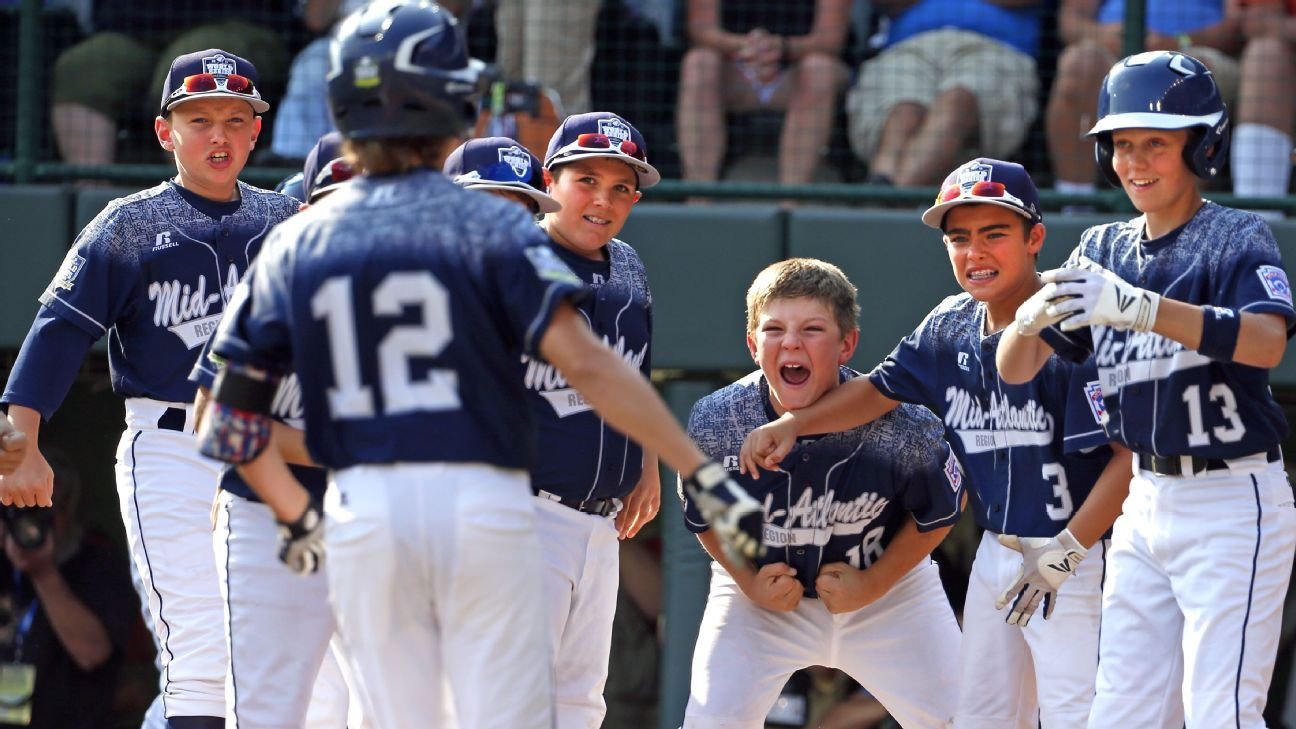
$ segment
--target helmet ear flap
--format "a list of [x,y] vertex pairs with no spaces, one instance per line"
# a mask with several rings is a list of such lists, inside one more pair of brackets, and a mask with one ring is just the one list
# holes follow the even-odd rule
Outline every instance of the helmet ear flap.
[[1227,161],[1229,151],[1231,131],[1227,116],[1218,131],[1207,127],[1196,127],[1191,130],[1189,138],[1183,150],[1184,159],[1190,170],[1200,178],[1211,179],[1220,173]]
[[1111,132],[1104,132],[1095,135],[1095,158],[1098,166],[1104,178],[1115,187],[1121,188],[1121,182],[1114,169],[1113,162],[1113,141]]

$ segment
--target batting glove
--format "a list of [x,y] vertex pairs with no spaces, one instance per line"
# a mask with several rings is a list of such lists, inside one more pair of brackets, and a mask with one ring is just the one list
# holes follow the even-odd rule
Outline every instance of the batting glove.
[[1036,335],[1045,328],[1052,325],[1065,318],[1065,314],[1054,315],[1049,313],[1053,300],[1053,285],[1046,285],[1021,304],[1016,311],[1015,324],[1018,334],[1024,336],[1032,336]]
[[762,541],[764,514],[763,507],[732,479],[720,465],[709,461],[682,482],[686,496],[695,503],[704,519],[715,532],[728,558],[733,562],[755,568],[755,561],[766,552]]
[[307,575],[316,572],[322,562],[324,554],[322,506],[318,498],[312,495],[305,510],[296,520],[290,523],[279,522],[280,548],[279,559],[294,572],[300,575]]
[[1082,255],[1076,267],[1057,269],[1045,272],[1041,277],[1053,302],[1047,309],[1048,315],[1064,317],[1059,326],[1067,332],[1087,326],[1102,325],[1117,329],[1144,332],[1150,331],[1155,322],[1161,295],[1129,284],[1115,274]]
[[1007,624],[1025,627],[1042,602],[1042,616],[1047,619],[1057,599],[1057,591],[1063,582],[1073,574],[1075,568],[1088,554],[1067,528],[1053,538],[1022,538],[1012,535],[998,535],[1000,544],[1023,554],[1023,564],[1014,583],[1002,592],[996,600],[996,609],[1002,609],[1011,602],[1011,609],[1006,619]]

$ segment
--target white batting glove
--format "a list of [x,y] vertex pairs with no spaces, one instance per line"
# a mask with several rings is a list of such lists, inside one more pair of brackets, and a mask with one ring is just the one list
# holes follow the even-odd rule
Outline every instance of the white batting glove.
[[998,535],[999,543],[1023,554],[1023,563],[1014,582],[1003,591],[996,600],[996,609],[1003,609],[1011,601],[1012,607],[1005,621],[1010,625],[1025,627],[1042,602],[1042,616],[1047,619],[1057,599],[1057,591],[1087,554],[1087,550],[1079,543],[1067,528],[1052,538],[1022,538],[1012,535]]
[[322,507],[317,497],[312,496],[301,516],[291,523],[279,522],[280,544],[279,559],[294,572],[300,575],[308,575],[318,570],[324,555]]
[[764,512],[763,506],[738,485],[720,465],[714,462],[707,462],[681,482],[685,493],[697,506],[702,516],[715,532],[728,558],[735,563],[755,569],[755,560],[764,554],[763,536]]
[[1112,272],[1082,256],[1078,266],[1047,271],[1041,277],[1053,303],[1047,309],[1048,315],[1063,317],[1059,326],[1067,332],[1087,326],[1102,325],[1118,329],[1145,332],[1151,330],[1155,322],[1161,295],[1129,284]]
[[1044,329],[1066,318],[1066,314],[1050,314],[1054,286],[1049,284],[1042,287],[1034,294],[1020,305],[1016,311],[1015,324],[1018,334],[1024,336],[1034,336]]

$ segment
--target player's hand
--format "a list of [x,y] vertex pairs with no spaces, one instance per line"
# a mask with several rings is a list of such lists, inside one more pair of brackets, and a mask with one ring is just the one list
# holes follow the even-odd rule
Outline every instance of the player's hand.
[[661,484],[658,478],[642,477],[633,491],[626,497],[623,507],[616,518],[619,539],[631,539],[658,514],[661,502]]
[[996,609],[1002,609],[1011,602],[1011,609],[1006,619],[1007,624],[1025,627],[1042,602],[1042,615],[1047,620],[1057,600],[1057,591],[1063,582],[1074,573],[1076,566],[1085,558],[1087,551],[1067,529],[1052,538],[1021,538],[1011,535],[999,535],[998,540],[1004,546],[1023,554],[1023,563],[1016,580],[1003,591],[996,600]]
[[1126,282],[1118,276],[1085,257],[1080,257],[1078,267],[1049,270],[1040,276],[1045,283],[1045,296],[1054,302],[1046,309],[1049,316],[1065,316],[1059,325],[1065,332],[1088,326],[1101,325],[1123,330],[1150,331],[1155,323],[1161,295],[1140,288]]
[[1016,311],[1015,322],[1017,333],[1022,336],[1034,336],[1044,329],[1056,323],[1066,317],[1059,315],[1050,315],[1049,310],[1053,303],[1050,297],[1052,290],[1047,284],[1020,305]]
[[763,543],[764,508],[725,472],[716,462],[706,462],[682,482],[686,496],[694,503],[719,540],[727,558],[736,565],[753,568],[755,561],[766,552]]
[[756,428],[747,435],[740,450],[739,461],[740,473],[749,474],[754,479],[759,479],[759,472],[762,468],[766,470],[775,470],[795,445],[797,436],[796,425],[791,415],[785,413],[779,419]]
[[311,496],[306,508],[298,518],[291,523],[279,522],[280,544],[279,559],[294,572],[300,575],[307,575],[317,571],[324,557],[322,506],[317,496]]
[[797,570],[786,563],[766,564],[760,568],[746,585],[744,592],[753,603],[766,610],[782,612],[791,611],[797,607],[804,593],[804,589],[800,581],[796,579]]
[[43,506],[52,506],[53,476],[52,470],[38,448],[24,449],[23,458],[12,472],[0,478],[0,504],[24,507]]
[[854,611],[869,605],[884,595],[889,588],[873,578],[867,570],[860,570],[846,563],[837,562],[822,565],[815,583],[816,590],[821,600],[830,613],[837,614]]
[[7,475],[13,472],[22,462],[25,456],[27,447],[27,439],[26,434],[15,429],[11,421],[5,415],[0,415],[0,475]]

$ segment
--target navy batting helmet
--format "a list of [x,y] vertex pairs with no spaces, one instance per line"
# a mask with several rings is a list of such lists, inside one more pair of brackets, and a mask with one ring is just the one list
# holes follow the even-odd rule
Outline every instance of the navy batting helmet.
[[348,139],[436,136],[458,136],[475,121],[480,63],[469,60],[464,39],[453,15],[430,0],[377,0],[348,16],[340,25],[332,41],[328,89],[330,107],[336,127]]
[[1118,129],[1136,128],[1153,129],[1193,129],[1183,151],[1184,161],[1197,177],[1209,178],[1219,173],[1227,158],[1230,132],[1228,112],[1213,75],[1207,67],[1195,58],[1178,52],[1154,51],[1132,55],[1118,62],[1108,73],[1099,92],[1098,121],[1087,135],[1096,136],[1095,157],[1106,179],[1120,187],[1120,182],[1112,165],[1113,146],[1111,132]]

